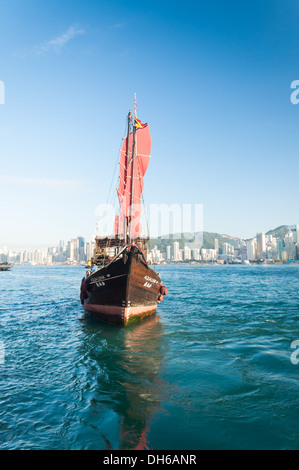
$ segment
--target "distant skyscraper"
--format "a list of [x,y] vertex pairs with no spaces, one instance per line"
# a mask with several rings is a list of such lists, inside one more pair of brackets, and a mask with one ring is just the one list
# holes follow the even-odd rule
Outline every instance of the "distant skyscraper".
[[247,247],[247,258],[250,262],[251,261],[256,259],[256,243],[255,239],[251,239],[253,240],[248,240],[246,245]]
[[223,255],[228,255],[229,251],[228,249],[229,245],[228,243],[223,243],[222,246],[222,251]]
[[265,253],[266,251],[266,242],[265,233],[263,232],[261,233],[257,233],[256,236],[257,245],[256,250],[257,251],[256,256],[257,254],[257,259],[260,259],[261,255],[261,253]]
[[294,238],[292,230],[289,230],[286,236],[285,237],[285,244],[287,256],[287,259],[292,260],[296,258],[296,246],[294,242]]
[[77,260],[80,261],[86,261],[86,249],[85,238],[83,237],[79,237],[77,238],[78,242],[78,253]]
[[79,253],[79,242],[78,238],[76,239],[72,239],[70,242],[70,254],[69,256],[71,261],[77,261]]
[[200,250],[197,248],[193,249],[191,251],[191,258],[195,260],[199,260],[200,258]]
[[179,242],[174,242],[173,244],[174,260],[176,261],[180,260],[179,246]]
[[191,251],[189,247],[187,246],[185,246],[184,249],[184,260],[190,260],[191,258]]
[[169,260],[171,259],[171,246],[167,246],[166,251],[166,259]]
[[241,260],[244,261],[247,259],[247,247],[246,243],[242,242],[241,251],[240,256],[241,254]]
[[282,238],[277,238],[277,258],[281,260],[283,260],[284,241]]
[[84,237],[79,237],[77,238],[78,240],[78,248],[80,252],[80,248],[84,247],[85,239]]
[[86,257],[87,261],[91,260],[91,258],[94,258],[95,253],[95,243],[91,242],[90,243],[86,243]]
[[234,252],[234,246],[228,243],[223,243],[222,246],[222,251],[223,255],[232,255]]

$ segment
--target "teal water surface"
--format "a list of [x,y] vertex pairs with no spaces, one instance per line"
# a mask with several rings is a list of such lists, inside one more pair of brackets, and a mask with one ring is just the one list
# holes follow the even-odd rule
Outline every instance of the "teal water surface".
[[57,266],[15,266],[11,272],[0,272],[0,449],[168,449],[299,449],[299,364],[291,360],[293,341],[299,340],[299,266],[169,266],[158,267],[169,294],[158,307],[157,314],[125,329],[105,324],[85,316],[79,298],[79,286],[85,271],[83,267]]

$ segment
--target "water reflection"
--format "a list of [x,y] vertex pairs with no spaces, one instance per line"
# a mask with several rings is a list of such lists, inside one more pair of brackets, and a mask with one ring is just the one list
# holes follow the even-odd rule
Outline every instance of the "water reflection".
[[[165,345],[163,339],[163,328],[158,315],[154,315],[125,329],[121,329],[112,325],[104,324],[85,315],[82,320],[82,328],[84,335],[84,347],[85,365],[89,370],[87,376],[95,372],[95,360],[97,367],[96,400],[100,400],[102,405],[108,405],[109,409],[118,416],[119,449],[149,449],[148,434],[150,420],[161,407],[162,396],[165,386],[161,373]],[[107,444],[106,448],[115,446]]]

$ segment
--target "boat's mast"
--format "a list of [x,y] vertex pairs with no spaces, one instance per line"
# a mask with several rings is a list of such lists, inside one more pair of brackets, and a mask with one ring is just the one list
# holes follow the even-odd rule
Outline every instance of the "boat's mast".
[[132,243],[132,235],[133,215],[133,204],[134,184],[134,174],[135,154],[135,150],[136,130],[135,123],[134,121],[133,128],[133,134],[132,153],[132,162],[131,185],[131,189],[130,208],[130,220],[129,239],[129,243]]
[[[129,143],[131,124],[131,111],[129,111],[128,116],[127,138],[126,153],[126,170],[128,169],[129,157]],[[127,228],[127,214],[124,214],[124,237],[125,243],[128,243]]]

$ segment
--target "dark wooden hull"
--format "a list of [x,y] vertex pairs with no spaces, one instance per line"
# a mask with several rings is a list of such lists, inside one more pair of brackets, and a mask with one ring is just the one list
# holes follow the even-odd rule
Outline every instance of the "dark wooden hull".
[[94,316],[102,320],[114,323],[124,327],[155,312],[157,308],[161,282],[159,275],[150,268],[144,261],[140,253],[129,251],[125,255],[105,266],[86,278],[84,308],[86,310]]

